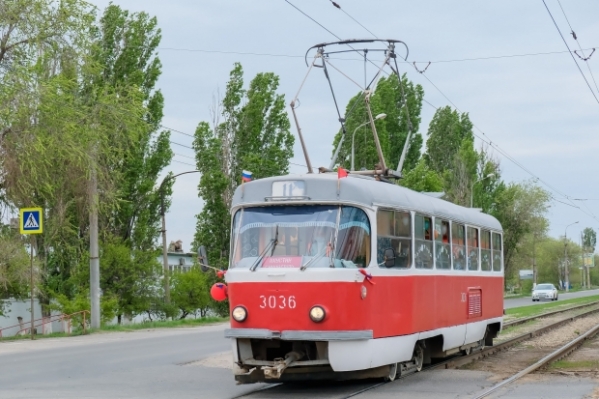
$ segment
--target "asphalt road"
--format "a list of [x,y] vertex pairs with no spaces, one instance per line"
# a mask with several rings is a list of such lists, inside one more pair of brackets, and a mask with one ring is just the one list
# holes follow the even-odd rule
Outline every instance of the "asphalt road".
[[[545,302],[532,302],[532,297],[523,297],[525,298],[505,299],[504,302],[504,308],[506,309],[516,307],[534,305],[539,305]],[[588,296],[599,295],[599,289],[595,290],[582,291],[571,293],[560,292],[558,300],[562,300],[575,298],[579,298]]]
[[236,386],[231,371],[223,368],[203,367],[189,364],[207,357],[230,350],[230,341],[222,337],[225,325],[193,328],[145,330],[125,333],[94,334],[89,336],[0,343],[0,398],[175,398],[179,399],[194,398],[229,398],[257,388],[257,386]]

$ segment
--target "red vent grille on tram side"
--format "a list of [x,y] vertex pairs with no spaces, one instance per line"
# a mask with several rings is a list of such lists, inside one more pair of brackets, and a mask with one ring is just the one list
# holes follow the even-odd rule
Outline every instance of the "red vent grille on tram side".
[[468,318],[482,317],[482,289],[470,289],[468,293]]

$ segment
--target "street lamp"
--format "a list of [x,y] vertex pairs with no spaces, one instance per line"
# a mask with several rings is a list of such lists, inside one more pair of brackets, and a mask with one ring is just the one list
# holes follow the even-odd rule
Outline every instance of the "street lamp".
[[569,272],[568,268],[567,251],[567,228],[575,224],[579,223],[579,221],[577,221],[567,225],[565,229],[564,240],[565,238],[564,245],[564,260],[565,274],[565,278],[566,292],[570,291],[569,290]]
[[[370,123],[369,121],[362,124],[355,128],[353,133],[352,136],[352,142],[351,163],[351,171],[355,171],[354,164],[354,153],[355,155],[354,148],[354,140],[356,131],[362,127]],[[377,115],[374,119],[375,120],[384,119],[387,115],[383,113]]]
[[471,189],[471,195],[470,208],[474,207],[473,206],[473,194],[474,186],[475,184],[484,180],[491,177],[494,177],[495,175],[494,173],[490,173],[484,177],[479,179],[473,183],[472,182]]
[[159,191],[161,203],[160,214],[161,214],[162,228],[161,232],[162,234],[163,263],[164,273],[164,279],[165,299],[166,303],[170,303],[170,291],[168,263],[166,236],[165,210],[164,199],[164,189],[165,183],[169,180],[185,174],[198,173],[201,172],[197,170],[180,173],[176,175],[167,175],[163,180],[159,187]]

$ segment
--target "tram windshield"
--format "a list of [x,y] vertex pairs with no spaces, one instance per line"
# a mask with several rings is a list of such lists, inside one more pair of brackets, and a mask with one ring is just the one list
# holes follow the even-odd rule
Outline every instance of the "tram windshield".
[[300,205],[294,206],[251,207],[236,211],[233,222],[232,253],[231,268],[302,268],[300,269],[329,267],[336,268],[362,268],[367,266],[370,260],[370,224],[366,213],[359,208],[348,206],[322,205]]

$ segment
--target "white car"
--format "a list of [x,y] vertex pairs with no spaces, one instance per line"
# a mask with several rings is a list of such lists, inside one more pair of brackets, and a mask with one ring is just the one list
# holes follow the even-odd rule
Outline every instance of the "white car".
[[532,293],[532,301],[539,301],[543,299],[548,299],[556,301],[558,300],[558,291],[553,284],[538,284],[534,289]]

